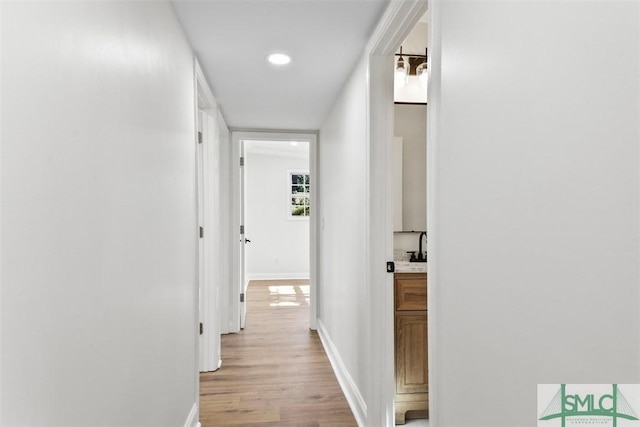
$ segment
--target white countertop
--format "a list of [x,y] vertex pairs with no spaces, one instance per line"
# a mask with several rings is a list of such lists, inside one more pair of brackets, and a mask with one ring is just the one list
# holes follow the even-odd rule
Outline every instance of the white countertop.
[[402,273],[428,273],[428,262],[419,262],[399,261],[395,261],[395,272]]

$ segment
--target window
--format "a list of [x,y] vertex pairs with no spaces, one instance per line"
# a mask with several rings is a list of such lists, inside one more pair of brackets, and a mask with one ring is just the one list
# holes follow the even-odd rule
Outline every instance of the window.
[[308,172],[301,172],[297,171],[295,172],[289,172],[289,190],[290,188],[289,216],[293,218],[302,218],[309,217],[310,213],[310,191],[309,176]]

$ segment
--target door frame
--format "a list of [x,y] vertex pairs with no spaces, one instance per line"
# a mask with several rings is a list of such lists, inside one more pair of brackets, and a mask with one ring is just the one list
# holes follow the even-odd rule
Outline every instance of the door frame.
[[[367,192],[368,196],[367,240],[368,252],[367,260],[369,333],[369,372],[377,374],[369,376],[367,384],[369,403],[367,407],[367,421],[369,425],[395,426],[394,400],[395,390],[393,275],[386,272],[384,266],[387,261],[393,260],[393,158],[394,115],[393,74],[394,55],[403,41],[427,9],[427,0],[399,0],[390,2],[365,49],[368,60],[368,75],[367,94],[369,109],[367,128],[368,150]],[[430,424],[433,424],[434,403],[430,392],[429,406]],[[433,390],[432,375],[434,365],[430,364],[429,390]]]
[[[218,105],[209,87],[198,61],[194,59],[196,91],[196,141],[197,165],[203,169],[198,172],[198,195],[202,206],[198,207],[198,225],[204,229],[203,238],[199,239],[199,274],[199,299],[198,303],[199,319],[203,326],[203,332],[199,337],[198,366],[200,372],[215,371],[220,367],[221,361],[220,346],[221,348],[218,290],[220,286],[219,280],[215,280],[220,266],[216,265],[220,253],[224,250],[219,238],[219,207],[215,205],[221,201],[220,190],[222,186],[222,175],[219,169],[217,174],[212,173],[216,158],[219,154],[216,149],[225,141],[219,141],[218,128],[221,124],[218,115]],[[202,131],[202,141],[199,142],[198,132]]]
[[313,213],[319,211],[317,193],[318,189],[317,168],[317,144],[318,136],[316,132],[256,131],[235,130],[231,129],[230,165],[231,181],[231,228],[232,237],[231,254],[232,252],[230,291],[234,297],[232,301],[230,325],[231,332],[239,332],[241,311],[240,302],[240,295],[243,291],[244,285],[241,281],[240,262],[241,241],[240,236],[240,164],[239,160],[241,153],[240,141],[249,140],[278,141],[305,141],[309,143],[310,201],[312,207],[309,220],[310,258],[310,300],[309,327],[312,331],[317,329],[317,249],[317,215]]

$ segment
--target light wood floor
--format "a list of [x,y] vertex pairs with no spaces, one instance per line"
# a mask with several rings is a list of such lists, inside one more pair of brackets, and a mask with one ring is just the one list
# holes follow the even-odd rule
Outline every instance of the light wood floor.
[[323,427],[356,426],[355,420],[333,373],[317,333],[308,329],[308,281],[252,281],[249,286],[247,294],[247,318],[245,329],[239,334],[222,335],[222,367],[216,372],[200,374],[200,419],[203,427],[218,426],[290,426]]

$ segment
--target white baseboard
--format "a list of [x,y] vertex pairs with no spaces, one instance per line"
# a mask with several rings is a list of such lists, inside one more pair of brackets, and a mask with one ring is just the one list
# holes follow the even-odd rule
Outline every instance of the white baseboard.
[[309,273],[248,273],[246,277],[247,282],[253,280],[309,280],[310,278]]
[[193,405],[186,421],[184,425],[184,427],[201,427],[201,425],[198,419],[199,417],[199,410],[197,402],[193,404]]
[[362,427],[366,426],[367,408],[366,404],[359,390],[345,366],[322,321],[318,318],[317,323],[317,329],[319,336],[334,372],[344,394],[357,422],[358,426]]

